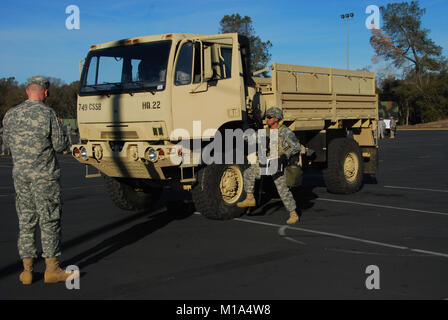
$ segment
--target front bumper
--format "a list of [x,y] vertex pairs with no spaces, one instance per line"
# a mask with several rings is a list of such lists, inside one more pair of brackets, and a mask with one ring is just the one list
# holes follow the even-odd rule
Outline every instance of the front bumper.
[[[112,177],[135,178],[165,180],[166,178],[162,170],[163,167],[181,166],[183,159],[183,151],[179,146],[173,145],[152,145],[147,142],[120,142],[122,143],[103,141],[90,141],[84,144],[76,144],[71,147],[72,156],[81,163],[93,166],[106,175]],[[154,152],[157,158],[154,161]],[[152,158],[149,156],[152,152]]]

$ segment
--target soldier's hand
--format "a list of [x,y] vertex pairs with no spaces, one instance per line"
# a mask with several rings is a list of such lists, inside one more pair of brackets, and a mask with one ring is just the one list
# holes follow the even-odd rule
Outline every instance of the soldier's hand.
[[316,152],[312,149],[307,149],[306,154],[307,157],[310,157]]
[[249,163],[251,164],[255,164],[257,161],[257,157],[256,153],[252,153],[248,155],[247,158]]

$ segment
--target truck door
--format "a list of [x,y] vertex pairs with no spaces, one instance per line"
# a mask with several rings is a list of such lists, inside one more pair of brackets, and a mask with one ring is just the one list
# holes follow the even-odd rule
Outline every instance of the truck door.
[[[185,129],[190,138],[213,137],[217,129],[225,123],[242,119],[242,111],[245,107],[244,86],[242,74],[242,68],[237,36],[231,35],[216,35],[218,36],[203,37],[181,41],[175,60],[173,79],[172,101],[173,123],[174,129]],[[196,122],[196,129],[193,131],[193,121],[200,121],[200,130]]]

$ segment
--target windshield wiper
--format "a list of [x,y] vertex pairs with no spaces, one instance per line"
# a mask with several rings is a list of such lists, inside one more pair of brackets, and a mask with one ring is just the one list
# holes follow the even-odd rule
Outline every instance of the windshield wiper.
[[104,92],[108,90],[104,88],[99,85],[89,85],[84,88],[87,88],[91,87],[99,91]]
[[114,83],[106,82],[108,83],[103,83],[99,85],[111,85],[116,86],[122,88],[123,86],[123,84],[121,83]]
[[104,88],[103,86],[111,85],[116,86],[122,88],[123,86],[123,84],[121,83],[100,83],[102,84],[91,85],[87,85],[87,87],[92,87],[96,89],[101,91],[105,91],[109,89]]
[[134,81],[129,83],[134,84],[135,84],[142,88],[146,89],[152,93],[154,95],[157,90],[157,87],[153,85],[152,86],[148,86],[145,82],[139,81]]

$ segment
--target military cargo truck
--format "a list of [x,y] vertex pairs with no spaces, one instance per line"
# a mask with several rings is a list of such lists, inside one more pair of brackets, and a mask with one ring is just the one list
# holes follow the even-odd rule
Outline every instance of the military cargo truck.
[[[375,174],[378,160],[378,146],[373,134],[376,125],[378,110],[374,73],[274,63],[268,69],[253,73],[249,71],[250,50],[247,39],[235,33],[217,35],[173,34],[137,37],[92,46],[83,64],[77,106],[77,119],[81,143],[72,146],[72,153],[76,160],[86,165],[86,177],[105,176],[106,189],[115,205],[126,210],[139,210],[147,207],[160,196],[162,188],[167,185],[191,191],[196,209],[206,217],[225,220],[240,216],[244,212],[235,204],[245,197],[242,172],[247,164],[228,160],[227,155],[235,151],[232,143],[228,148],[226,142],[241,139],[245,130],[261,128],[265,110],[273,106],[280,106],[284,113],[283,123],[294,131],[303,146],[300,158],[302,168],[321,168],[329,192],[348,194],[360,190],[364,173]],[[201,160],[200,152],[214,144],[215,150],[210,154],[226,160],[207,163]],[[270,79],[256,76],[267,71],[271,73]],[[224,150],[218,151],[217,145],[222,145]],[[92,174],[92,167],[100,171]],[[243,148],[245,158],[247,150]]]

